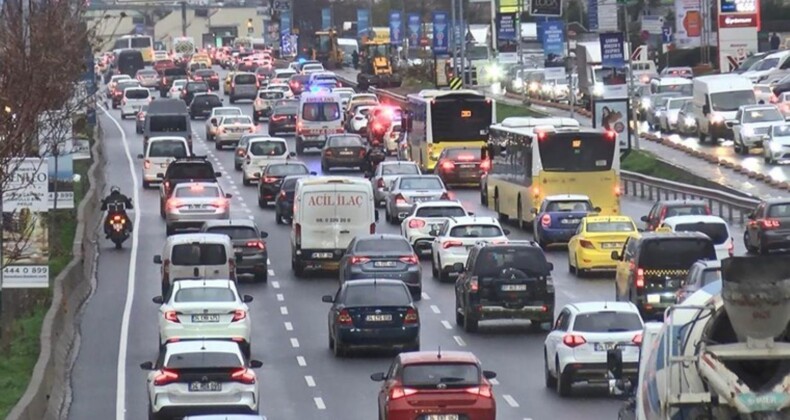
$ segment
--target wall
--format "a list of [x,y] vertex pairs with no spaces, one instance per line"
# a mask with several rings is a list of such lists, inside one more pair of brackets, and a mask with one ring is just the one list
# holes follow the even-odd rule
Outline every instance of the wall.
[[[263,16],[256,16],[256,8],[241,8],[226,7],[219,9],[209,9],[208,18],[196,17],[193,9],[187,10],[187,36],[194,38],[197,43],[201,42],[203,33],[209,33],[209,27],[236,26],[239,36],[247,36],[247,23],[249,18],[253,19],[253,32],[252,37],[260,38],[263,30]],[[154,29],[154,36],[156,40],[164,41],[169,49],[171,39],[182,35],[182,26],[181,11],[177,10],[156,23]]]

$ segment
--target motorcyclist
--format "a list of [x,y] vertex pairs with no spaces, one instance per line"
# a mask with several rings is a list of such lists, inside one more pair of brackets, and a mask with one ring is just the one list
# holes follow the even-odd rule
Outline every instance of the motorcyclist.
[[126,213],[126,209],[133,209],[132,200],[128,197],[121,193],[120,188],[116,186],[112,186],[109,195],[102,199],[101,204],[101,211],[108,211],[104,224],[104,231],[107,239],[110,237],[111,229],[110,224],[106,222],[110,216],[116,214],[121,214],[125,219],[125,224],[129,232],[131,232],[133,228],[132,222]]

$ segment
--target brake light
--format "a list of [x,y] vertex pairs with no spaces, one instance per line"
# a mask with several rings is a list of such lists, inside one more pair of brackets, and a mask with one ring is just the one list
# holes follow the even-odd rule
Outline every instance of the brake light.
[[639,288],[644,288],[644,269],[642,268],[637,268],[636,272],[635,283],[636,287]]
[[633,337],[632,342],[633,344],[637,345],[641,345],[642,343],[643,337],[642,333],[638,333]]
[[764,229],[774,229],[780,227],[780,221],[775,219],[764,219],[761,221]]
[[146,159],[144,162],[144,169],[146,169],[146,170],[151,168],[151,163],[150,161]]
[[115,215],[113,218],[114,223],[115,222],[119,222],[123,223],[124,222],[123,218],[119,215]]
[[254,373],[248,369],[244,368],[236,370],[230,375],[232,380],[246,384],[255,384],[256,378]]
[[402,194],[398,194],[396,197],[395,202],[396,200],[396,205],[403,205],[407,204],[406,200]]
[[263,101],[260,99],[256,99],[255,104],[255,106],[263,106]]
[[178,381],[179,377],[178,373],[174,371],[166,369],[160,369],[158,373],[154,379],[154,386],[162,386]]
[[178,313],[175,311],[166,311],[164,314],[164,318],[168,321],[174,323],[180,323],[180,321],[178,317]]
[[407,255],[409,256],[404,256],[399,258],[400,261],[404,263],[414,265],[419,263],[418,257],[415,255]]
[[444,161],[440,166],[441,169],[445,171],[451,171],[455,169],[455,164],[451,161]]
[[426,224],[425,220],[419,219],[413,219],[409,221],[408,226],[409,228],[414,229],[418,229],[423,228]]
[[256,248],[262,250],[266,249],[265,248],[265,244],[262,242],[264,241],[257,240],[253,240],[255,241],[249,241],[246,243],[246,247],[249,248]]
[[442,243],[442,248],[444,249],[448,249],[454,247],[459,247],[464,245],[461,241],[450,240],[452,241],[447,241]]
[[345,308],[338,313],[336,320],[336,323],[340,325],[351,325],[353,322],[351,317],[349,313]]
[[370,258],[366,257],[354,256],[352,256],[350,262],[351,264],[355,265],[362,264],[366,263],[370,261]]
[[605,133],[606,139],[611,141],[615,140],[617,135],[615,131],[607,130]]
[[270,121],[277,122],[277,121],[281,121],[286,119],[286,116],[284,115],[274,115],[270,117]]
[[391,388],[390,394],[390,400],[394,400],[403,398],[418,393],[418,390],[410,388],[406,388],[399,386]]
[[264,183],[273,183],[277,182],[278,179],[275,177],[264,177],[263,179]]
[[491,386],[487,385],[482,385],[478,387],[467,388],[465,391],[470,394],[476,395],[487,398],[492,398],[493,394],[492,393]]
[[233,317],[231,321],[231,322],[235,322],[240,321],[246,319],[248,313],[244,310],[238,309],[233,312]]
[[545,228],[551,226],[551,216],[548,214],[544,214],[541,218],[541,225]]
[[480,169],[485,172],[488,172],[491,168],[491,161],[487,159],[485,160],[483,160],[480,164]]
[[419,318],[418,314],[416,310],[412,308],[409,308],[405,316],[404,320],[404,324],[414,324],[418,323],[419,319]]
[[471,292],[475,292],[479,291],[479,286],[478,277],[474,276],[470,278],[469,289]]
[[181,202],[179,200],[175,199],[171,199],[167,201],[167,206],[169,210],[177,209],[181,204]]
[[365,150],[363,149],[359,151],[359,156],[360,158],[364,158],[365,154]]
[[333,154],[332,150],[328,149],[325,152],[325,156],[332,156]]
[[586,344],[586,340],[583,336],[575,334],[567,334],[563,336],[563,344],[569,347],[574,348]]
[[287,198],[286,193],[285,191],[280,191],[279,195],[280,199],[284,199],[283,200]]
[[591,241],[582,239],[582,240],[579,241],[579,243],[582,248],[589,249],[596,249]]
[[369,233],[371,234],[375,234],[376,232],[376,225],[375,223],[371,223],[369,229]]
[[301,246],[301,224],[297,223],[294,226],[294,230],[295,238],[297,246]]

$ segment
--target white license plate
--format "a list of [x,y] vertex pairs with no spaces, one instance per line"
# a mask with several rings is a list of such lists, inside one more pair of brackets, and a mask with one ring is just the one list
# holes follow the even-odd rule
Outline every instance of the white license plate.
[[647,297],[647,302],[653,304],[660,303],[661,301],[661,295],[659,294],[649,294]]
[[234,247],[234,253],[238,253],[243,252],[243,248],[239,247]]
[[614,348],[616,344],[617,343],[596,343],[595,346],[595,351],[606,351]]
[[617,249],[622,247],[623,245],[623,243],[603,243],[602,246],[602,248],[607,249]]
[[366,317],[366,321],[371,322],[387,322],[392,321],[392,315],[390,314],[373,314],[371,315],[367,315]]
[[330,252],[316,252],[312,254],[312,257],[316,259],[325,259],[332,258],[333,254]]
[[438,414],[436,415],[428,415],[424,418],[427,420],[459,420],[459,416],[456,414]]
[[219,322],[219,315],[217,314],[196,314],[191,316],[193,324],[194,323],[215,323]]
[[515,285],[503,285],[501,286],[501,290],[506,292],[511,291],[526,291],[528,287],[524,284],[517,284]]
[[374,262],[374,264],[375,267],[394,267],[396,266],[396,262],[392,261],[378,261]]
[[191,382],[189,385],[189,390],[192,392],[217,392],[222,391],[222,384],[217,382]]
[[476,165],[472,164],[463,164],[458,166],[461,168],[464,169],[471,169],[475,168]]
[[354,154],[352,151],[344,151],[339,153],[342,156],[350,156]]
[[562,219],[561,222],[561,224],[577,224],[579,223],[579,219]]

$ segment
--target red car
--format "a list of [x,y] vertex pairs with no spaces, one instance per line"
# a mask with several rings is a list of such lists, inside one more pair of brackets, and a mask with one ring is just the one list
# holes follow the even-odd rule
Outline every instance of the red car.
[[383,383],[378,396],[379,418],[388,420],[443,419],[470,420],[494,420],[496,416],[496,407],[492,384],[489,381],[497,376],[494,372],[482,370],[481,363],[475,355],[469,352],[447,351],[434,351],[408,352],[401,353],[396,357],[387,373],[380,372],[371,375],[372,380]]

